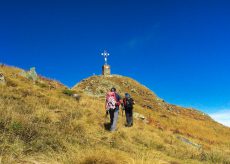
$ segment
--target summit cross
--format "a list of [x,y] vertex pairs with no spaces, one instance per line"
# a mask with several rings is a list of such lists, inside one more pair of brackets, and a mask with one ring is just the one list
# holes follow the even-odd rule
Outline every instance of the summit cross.
[[104,51],[104,52],[100,54],[103,56],[104,56],[105,64],[106,66],[107,64],[107,59],[110,54],[108,53],[106,52],[108,51]]

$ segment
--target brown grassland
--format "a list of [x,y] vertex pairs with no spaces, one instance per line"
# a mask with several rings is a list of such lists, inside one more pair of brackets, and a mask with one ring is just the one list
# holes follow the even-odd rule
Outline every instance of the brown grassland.
[[[64,93],[69,88],[56,81],[47,79],[41,76],[37,82],[30,81],[24,77],[20,76],[21,69],[7,66],[0,66],[0,71],[4,74],[7,84],[5,85],[0,85],[0,163],[64,163],[100,164],[145,163],[149,164],[158,163],[173,164],[194,163],[217,163],[230,164],[230,128],[224,126],[212,120],[208,115],[193,109],[184,108],[166,103],[147,88],[130,78],[119,76],[106,77],[100,76],[93,76],[80,82],[71,91],[75,92],[81,96],[79,101]],[[119,93],[122,95],[126,92],[130,92],[136,101],[134,111],[145,116],[145,121],[136,118],[134,121],[134,126],[130,128],[124,127],[125,119],[120,113],[116,132],[111,133],[105,129],[104,123],[110,121],[105,117],[104,104],[104,94],[112,86],[117,87]],[[189,140],[191,144],[182,141],[181,138]]]

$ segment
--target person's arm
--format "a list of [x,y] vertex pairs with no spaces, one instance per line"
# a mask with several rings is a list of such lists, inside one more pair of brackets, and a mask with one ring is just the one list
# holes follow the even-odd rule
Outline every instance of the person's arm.
[[134,106],[135,104],[135,102],[132,98],[132,102]]
[[124,107],[125,102],[124,101],[126,100],[123,99],[121,100],[122,104],[121,102],[122,110],[126,109]]

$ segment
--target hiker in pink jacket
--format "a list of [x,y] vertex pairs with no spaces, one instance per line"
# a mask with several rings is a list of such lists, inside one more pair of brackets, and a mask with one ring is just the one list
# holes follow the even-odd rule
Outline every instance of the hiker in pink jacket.
[[106,110],[110,115],[110,131],[114,131],[116,128],[117,121],[119,113],[119,109],[121,98],[119,94],[115,92],[117,91],[115,90],[117,89],[113,88],[110,90],[111,91],[107,93],[106,97],[106,101],[105,106]]

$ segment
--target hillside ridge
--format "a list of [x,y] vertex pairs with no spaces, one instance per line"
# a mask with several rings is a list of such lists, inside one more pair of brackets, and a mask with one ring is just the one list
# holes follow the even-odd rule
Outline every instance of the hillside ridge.
[[[178,163],[230,163],[230,155],[229,142],[230,129],[216,122],[206,115],[196,110],[185,108],[170,104],[161,99],[153,92],[133,79],[122,76],[94,76],[84,79],[70,90],[65,86],[56,81],[47,79],[39,75],[37,80],[20,75],[23,70],[15,67],[4,66],[0,66],[0,71],[3,75],[5,80],[5,85],[0,84],[0,162],[5,163],[112,163]],[[120,112],[117,131],[113,133],[108,132],[105,127],[105,123],[109,121],[105,116],[104,105],[104,95],[112,87],[116,87],[122,96],[129,91],[137,103],[134,109],[135,115],[134,125],[131,129],[124,126],[124,119]],[[73,93],[80,95],[78,100],[72,96]]]
[[[165,102],[166,101],[160,98],[151,90],[147,87],[141,84],[137,81],[131,78],[125,76],[119,75],[112,75],[108,76],[98,75],[96,76],[91,76],[82,80],[73,87],[72,89],[80,92],[84,91],[83,92],[89,95],[98,97],[105,98],[105,94],[110,90],[110,88],[114,87],[116,88],[118,93],[122,95],[123,97],[125,93],[130,93],[135,99],[138,105],[139,104],[145,108],[156,110],[168,110],[174,112],[180,113],[179,108],[183,109],[182,108],[200,115],[200,117],[206,117],[206,119],[211,119],[208,115],[202,112],[192,108],[185,108]],[[177,110],[173,110],[177,108],[178,108]]]

